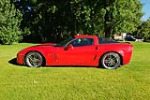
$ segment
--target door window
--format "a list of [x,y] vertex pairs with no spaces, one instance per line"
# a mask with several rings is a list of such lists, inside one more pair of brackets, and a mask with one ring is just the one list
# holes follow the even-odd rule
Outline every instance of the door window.
[[78,38],[73,41],[68,44],[72,44],[74,47],[86,46],[93,45],[93,39],[91,38]]

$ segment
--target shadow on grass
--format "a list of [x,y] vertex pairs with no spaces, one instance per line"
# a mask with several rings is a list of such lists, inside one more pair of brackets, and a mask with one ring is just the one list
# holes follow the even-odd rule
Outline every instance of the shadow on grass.
[[[68,68],[72,67],[72,68],[76,67],[83,68],[95,68],[97,67],[87,66],[75,66],[69,65],[71,66],[67,65],[69,66],[62,65],[60,66],[41,66],[44,67],[65,67],[63,68],[67,67],[65,68],[69,67]],[[11,64],[19,66],[24,66],[22,65],[17,64],[17,58],[14,58],[8,61],[10,64]],[[99,67],[97,68],[103,69],[105,68]],[[26,67],[27,67],[27,66],[26,65]]]
[[10,60],[9,63],[14,65],[18,65],[17,62],[17,58],[14,58]]

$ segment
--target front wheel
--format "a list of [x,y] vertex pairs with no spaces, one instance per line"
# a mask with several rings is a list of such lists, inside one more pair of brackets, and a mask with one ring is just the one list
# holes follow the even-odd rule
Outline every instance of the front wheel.
[[110,53],[107,53],[102,57],[101,62],[102,67],[106,68],[107,69],[114,69],[119,67],[120,65],[120,58],[119,54],[112,52],[108,52]]
[[33,51],[28,53],[27,53],[25,57],[25,64],[30,67],[38,67],[42,66],[43,62],[43,57],[40,53]]

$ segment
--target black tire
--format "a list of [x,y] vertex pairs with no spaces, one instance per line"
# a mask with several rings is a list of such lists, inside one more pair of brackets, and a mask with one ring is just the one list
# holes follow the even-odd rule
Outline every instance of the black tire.
[[39,53],[34,51],[30,51],[32,52],[27,53],[25,57],[25,64],[30,67],[38,67],[42,66],[44,60],[42,55]]
[[115,69],[119,67],[121,62],[121,58],[120,58],[119,54],[118,54],[114,52],[108,52],[110,53],[106,53],[105,56],[104,54],[101,60],[101,63],[102,67],[103,67],[107,69]]

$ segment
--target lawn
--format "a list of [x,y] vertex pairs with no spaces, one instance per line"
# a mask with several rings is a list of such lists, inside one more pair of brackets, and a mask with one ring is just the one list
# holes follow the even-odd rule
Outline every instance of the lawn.
[[134,45],[134,49],[131,62],[127,65],[121,67],[115,70],[110,70],[87,67],[48,67],[34,68],[30,68],[9,63],[11,59],[15,58],[18,51],[28,46],[34,45],[36,44],[32,44],[22,43],[21,44],[7,45],[0,45],[0,100],[149,100],[150,98],[150,43],[131,43]]

